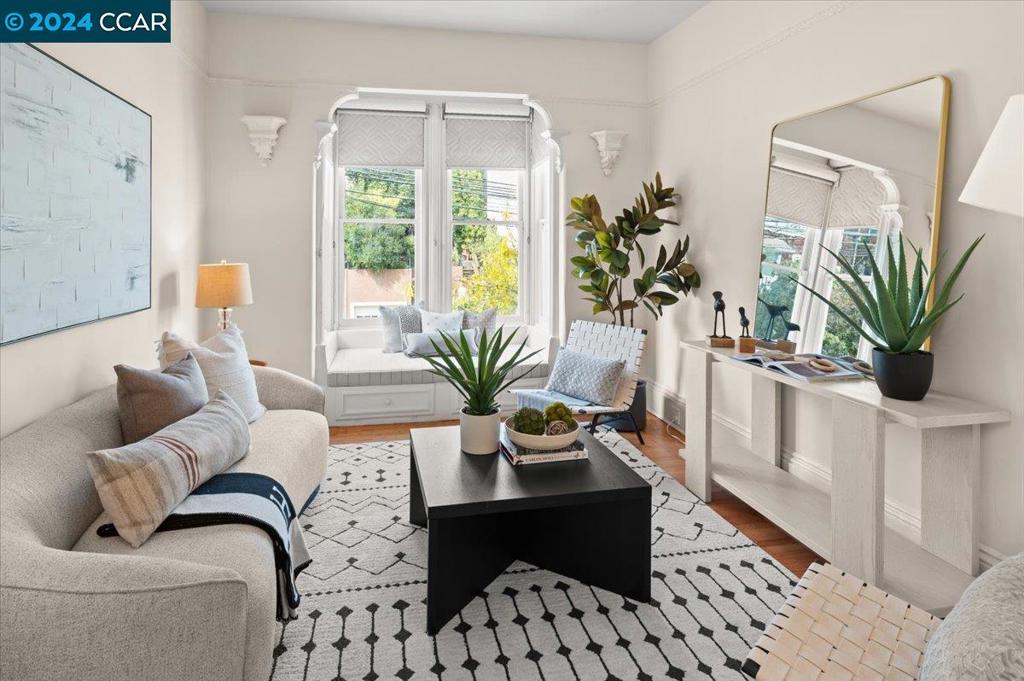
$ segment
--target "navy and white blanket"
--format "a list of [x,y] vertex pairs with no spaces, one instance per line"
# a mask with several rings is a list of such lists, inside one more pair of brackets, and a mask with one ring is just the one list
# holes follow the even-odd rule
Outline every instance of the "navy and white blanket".
[[[252,473],[219,473],[195,489],[156,530],[163,531],[224,524],[249,524],[265,530],[273,542],[277,583],[277,620],[296,619],[301,597],[294,580],[311,562],[297,518],[298,514],[283,486],[268,476]],[[118,533],[111,523],[97,528],[100,536],[113,536]]]

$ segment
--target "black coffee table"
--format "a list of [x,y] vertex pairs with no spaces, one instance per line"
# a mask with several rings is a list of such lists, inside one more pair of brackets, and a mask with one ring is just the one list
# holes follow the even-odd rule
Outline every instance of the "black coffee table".
[[410,522],[428,529],[427,633],[433,635],[516,559],[646,603],[650,597],[651,554],[650,537],[651,486],[588,432],[580,435],[590,454],[587,460],[514,467],[500,455],[478,456],[461,453],[458,426],[410,430]]

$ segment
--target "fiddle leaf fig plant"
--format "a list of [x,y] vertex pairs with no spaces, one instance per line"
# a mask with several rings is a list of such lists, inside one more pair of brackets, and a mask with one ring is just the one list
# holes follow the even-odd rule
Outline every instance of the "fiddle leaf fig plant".
[[939,263],[929,272],[924,263],[921,248],[915,248],[916,257],[912,272],[909,276],[902,237],[899,241],[898,258],[891,241],[887,242],[887,275],[883,275],[869,247],[866,249],[874,291],[872,292],[851,263],[840,254],[826,248],[848,276],[849,281],[826,267],[822,267],[852,300],[864,323],[859,323],[830,299],[795,279],[796,283],[820,300],[878,349],[888,353],[911,354],[919,350],[942,317],[963,298],[963,294],[951,301],[952,288],[984,235],[975,240],[961,256],[930,306],[927,301]]
[[[664,187],[659,172],[652,183],[643,183],[643,192],[637,196],[632,207],[606,222],[597,198],[590,194],[570,199],[572,211],[566,220],[566,225],[576,230],[575,241],[584,253],[571,258],[573,276],[584,281],[579,287],[593,304],[593,314],[607,312],[612,315],[614,324],[626,326],[627,312],[630,327],[634,324],[634,311],[642,305],[658,319],[664,312],[663,308],[678,303],[680,293],[685,296],[693,289],[699,288],[701,280],[697,269],[685,260],[689,245],[689,236],[682,241],[677,239],[670,251],[664,244],[659,246],[656,258],[650,263],[642,242],[643,238],[658,235],[665,224],[677,225],[679,223],[657,216],[658,210],[675,206],[673,187]],[[633,263],[639,265],[634,275]]]

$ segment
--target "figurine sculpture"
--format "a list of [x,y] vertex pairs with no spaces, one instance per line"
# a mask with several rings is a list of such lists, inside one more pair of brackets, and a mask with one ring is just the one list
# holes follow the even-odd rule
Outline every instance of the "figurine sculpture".
[[[715,312],[714,331],[711,337],[718,338],[729,338],[726,329],[725,313],[726,307],[721,290],[712,292],[714,300],[713,307]],[[720,336],[717,331],[719,315],[721,315],[723,331]]]
[[740,338],[749,338],[750,336],[749,330],[750,322],[745,313],[745,308],[741,305],[738,309],[740,320],[741,331]]
[[[765,306],[769,316],[769,321],[765,332],[764,339],[769,341],[774,340],[773,335],[776,319],[782,319],[784,313],[789,311],[789,307],[785,305],[774,305],[769,303],[760,297],[758,297],[758,301]],[[784,325],[788,323],[783,320]]]
[[799,331],[800,327],[798,324],[788,321],[785,324],[785,333],[783,338],[788,340],[790,333],[794,331]]

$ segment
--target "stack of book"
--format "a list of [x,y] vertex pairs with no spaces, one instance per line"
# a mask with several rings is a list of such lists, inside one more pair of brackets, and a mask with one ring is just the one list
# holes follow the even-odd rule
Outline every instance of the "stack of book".
[[502,454],[511,465],[516,466],[588,459],[588,454],[586,447],[578,440],[567,447],[554,450],[537,450],[519,446],[511,442],[503,428],[500,439],[500,449]]

